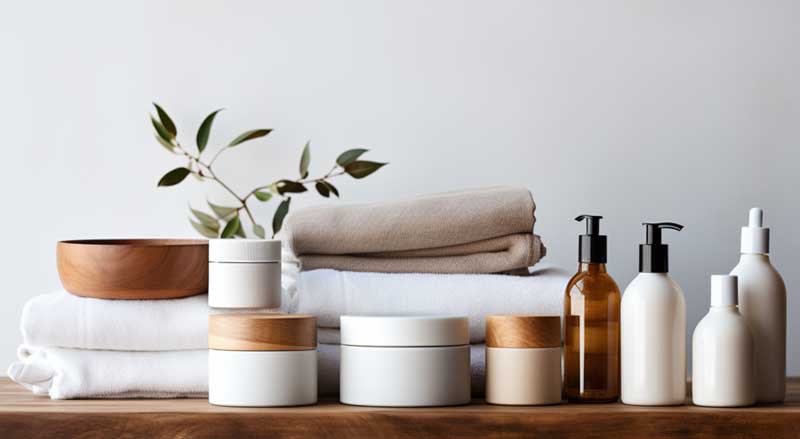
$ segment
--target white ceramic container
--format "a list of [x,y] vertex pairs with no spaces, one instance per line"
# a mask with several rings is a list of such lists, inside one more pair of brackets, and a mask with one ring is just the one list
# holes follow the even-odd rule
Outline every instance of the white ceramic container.
[[415,407],[457,405],[470,403],[470,360],[468,319],[464,317],[434,316],[341,316],[341,329],[340,400],[344,404],[370,406]]
[[278,308],[281,303],[281,244],[279,240],[260,240],[217,239],[209,241],[209,281],[208,294],[209,306],[215,308]]
[[695,405],[721,407],[733,407],[748,406],[754,404],[756,396],[755,373],[754,340],[748,322],[738,311],[737,276],[715,275],[711,277],[711,306],[709,312],[698,324],[694,332],[693,338],[692,397]]
[[512,405],[538,405],[557,404],[561,402],[561,360],[562,356],[561,341],[561,316],[488,316],[486,324],[486,401],[491,404]]
[[209,402],[214,405],[256,407],[309,405],[317,402],[317,374],[316,321],[314,317],[302,315],[258,314],[219,314],[210,316],[209,329]]

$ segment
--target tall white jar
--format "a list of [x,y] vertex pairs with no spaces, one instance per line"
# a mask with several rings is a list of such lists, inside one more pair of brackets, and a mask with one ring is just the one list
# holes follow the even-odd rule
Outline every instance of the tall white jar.
[[209,306],[213,308],[278,308],[281,303],[281,244],[280,240],[214,239],[209,241],[209,286],[208,294]]
[[316,318],[306,315],[266,314],[218,314],[209,316],[209,402],[216,405],[256,407],[309,405],[317,402],[317,347]]
[[752,334],[746,320],[739,312],[737,305],[737,276],[715,275],[711,279],[711,305],[708,314],[697,324],[693,336],[692,398],[695,405],[719,407],[751,406],[755,401],[755,390],[754,343]]
[[471,399],[470,388],[471,375],[468,319],[464,317],[434,316],[341,316],[340,401],[346,404],[368,406],[415,407],[459,405],[469,403]]

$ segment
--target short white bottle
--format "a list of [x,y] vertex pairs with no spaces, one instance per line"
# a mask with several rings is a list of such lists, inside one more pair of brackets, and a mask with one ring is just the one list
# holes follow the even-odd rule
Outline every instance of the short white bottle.
[[697,325],[693,334],[692,397],[694,405],[716,407],[737,407],[753,405],[755,401],[754,341],[748,323],[738,310],[737,277],[728,275],[713,275],[711,279],[711,300],[709,312]]
[[741,313],[747,321],[753,334],[755,345],[756,403],[775,403],[783,401],[785,397],[786,353],[786,290],[785,285],[779,273],[771,264],[769,257],[769,229],[763,227],[763,210],[759,208],[751,208],[749,214],[749,225],[741,229],[741,254],[740,261],[730,274],[738,276],[739,290],[739,307]]
[[621,401],[626,404],[655,406],[684,404],[686,397],[686,367],[685,360],[686,306],[682,289],[668,274],[668,245],[661,243],[661,229],[682,230],[682,225],[671,223],[645,223],[647,233],[645,244],[640,245],[639,273],[624,291],[621,303]]

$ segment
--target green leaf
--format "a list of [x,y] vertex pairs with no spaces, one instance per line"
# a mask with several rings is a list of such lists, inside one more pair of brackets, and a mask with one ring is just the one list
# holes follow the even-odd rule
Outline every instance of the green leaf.
[[355,161],[362,155],[368,151],[367,149],[362,149],[358,148],[356,149],[351,149],[344,152],[336,159],[336,163],[340,166],[344,167],[351,163]]
[[190,171],[188,168],[183,167],[179,167],[172,170],[165,174],[158,182],[158,186],[171,186],[179,184],[181,182],[189,175]]
[[201,124],[198,130],[196,138],[197,148],[201,154],[206,147],[209,139],[210,132],[214,119],[218,112],[222,111],[222,109],[218,109],[207,116]]
[[219,230],[219,224],[217,219],[210,215],[198,210],[196,210],[190,207],[191,212],[199,221],[204,227],[211,229],[216,232]]
[[273,237],[281,230],[283,223],[284,219],[289,211],[291,200],[291,196],[282,201],[277,208],[274,214],[272,223],[273,233]]
[[168,143],[172,143],[174,137],[168,132],[164,126],[151,115],[150,118],[152,124],[158,136],[162,139]]
[[238,229],[236,230],[235,235],[237,237],[243,238],[247,238],[247,237],[244,230],[240,222],[240,225]]
[[169,151],[169,152],[174,153],[174,145],[160,137],[158,134],[155,134],[155,138],[163,147]]
[[230,220],[234,215],[238,214],[238,208],[234,207],[230,207],[217,205],[210,202],[207,203],[211,209],[217,217],[224,221]]
[[326,181],[322,181],[323,184],[327,187],[329,191],[335,195],[336,195],[337,198],[339,198],[339,193],[336,187],[334,186],[330,183]]
[[235,146],[247,141],[258,138],[263,137],[271,133],[272,129],[257,129],[248,131],[240,135],[230,142],[228,146],[231,147]]
[[310,139],[305,145],[301,157],[299,168],[300,173],[302,180],[308,176],[308,171],[310,163]]
[[198,223],[190,219],[189,221],[195,230],[203,236],[212,239],[218,236],[217,232],[211,229],[200,223]]
[[253,194],[258,200],[264,202],[268,201],[272,198],[272,194],[270,192],[262,191],[257,191]]
[[253,231],[256,236],[261,239],[264,239],[266,235],[265,234],[265,230],[262,226],[258,224],[254,224],[253,227]]
[[294,181],[288,180],[280,180],[276,185],[277,192],[282,195],[286,193],[301,193],[307,191],[307,188],[302,184]]
[[321,181],[320,181],[315,184],[315,187],[318,193],[324,197],[328,198],[329,196],[330,198],[330,191],[328,187]]
[[347,173],[354,178],[359,179],[363,178],[373,173],[388,163],[381,163],[369,161],[355,161],[350,163],[344,167],[346,173]]
[[165,111],[157,103],[153,102],[158,114],[161,124],[170,135],[171,133],[171,137],[174,138],[176,137],[177,133],[176,127],[174,123]]
[[226,239],[233,237],[237,232],[241,225],[240,220],[238,214],[231,219],[227,223],[222,232],[220,236],[221,238]]

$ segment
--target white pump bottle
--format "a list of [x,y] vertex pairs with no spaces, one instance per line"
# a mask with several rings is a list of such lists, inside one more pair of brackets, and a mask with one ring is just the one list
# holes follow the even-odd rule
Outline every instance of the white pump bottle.
[[786,288],[781,276],[771,264],[769,257],[769,229],[763,227],[763,210],[759,208],[751,208],[749,214],[749,224],[741,230],[741,254],[739,262],[730,274],[738,277],[739,305],[740,311],[747,321],[753,334],[755,343],[756,395],[756,403],[774,403],[783,401],[785,396],[786,352]]
[[682,289],[668,274],[668,246],[661,241],[661,229],[681,230],[683,226],[672,223],[646,223],[646,242],[639,247],[639,273],[624,291],[621,303],[621,399],[623,403],[635,405],[683,405],[686,397],[685,335],[686,327],[686,305]]

